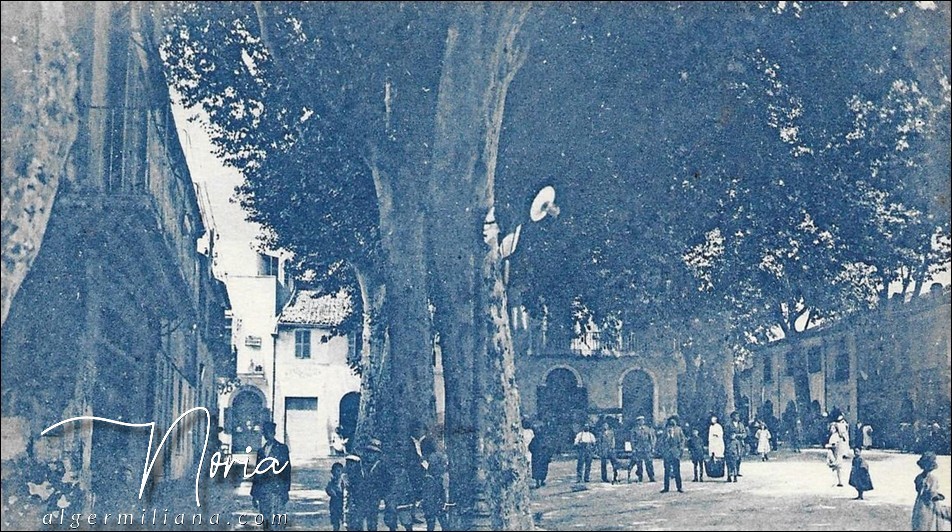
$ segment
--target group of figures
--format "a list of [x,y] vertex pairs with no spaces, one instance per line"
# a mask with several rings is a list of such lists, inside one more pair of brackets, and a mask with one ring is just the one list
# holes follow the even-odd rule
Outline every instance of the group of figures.
[[401,527],[405,530],[413,530],[414,523],[420,523],[420,510],[428,531],[434,530],[438,521],[442,529],[447,529],[447,511],[449,507],[447,489],[448,458],[433,438],[420,431],[390,453],[385,452],[380,440],[372,439],[357,453],[346,455],[345,464],[335,463],[331,469],[331,478],[326,487],[330,508],[330,517],[334,530],[341,530],[345,525],[347,530],[378,530],[380,509],[382,502],[384,523],[392,532]]
[[[438,521],[442,529],[447,529],[447,509],[452,506],[447,500],[447,484],[448,458],[434,439],[421,428],[417,428],[407,441],[386,453],[380,440],[372,439],[359,450],[346,456],[344,464],[337,462],[331,466],[331,477],[325,488],[329,501],[329,516],[334,530],[378,530],[382,503],[384,523],[392,532],[401,527],[405,530],[412,530],[415,523],[425,523],[428,531],[433,531]],[[257,463],[272,459],[277,466],[253,477],[251,495],[257,509],[262,515],[265,530],[272,527],[272,517],[285,514],[291,483],[291,469],[288,446],[275,439],[275,423],[265,423],[262,430],[266,443],[257,451]]]
[[936,420],[929,423],[918,421],[910,423],[906,422],[900,423],[894,438],[896,446],[904,452],[917,453],[932,452],[938,454],[950,454],[952,450],[952,428],[947,420],[942,423]]
[[[447,485],[448,458],[434,439],[420,429],[402,445],[396,445],[392,453],[385,453],[381,441],[372,439],[356,453],[347,455],[345,464],[334,463],[325,489],[329,499],[330,519],[334,530],[377,530],[382,502],[385,524],[389,530],[412,530],[415,523],[426,522],[426,530],[447,529],[447,510],[453,505],[448,502]],[[638,482],[655,482],[653,459],[659,454],[664,463],[664,493],[669,492],[672,479],[678,492],[684,493],[680,469],[684,450],[688,450],[693,466],[694,482],[703,482],[705,476],[719,478],[726,475],[728,482],[737,482],[743,457],[747,448],[748,428],[735,411],[725,428],[714,415],[710,417],[706,441],[695,427],[687,437],[676,415],[669,418],[659,436],[639,415],[624,448],[632,453],[627,465],[628,483],[634,470]],[[251,494],[268,530],[270,516],[283,514],[289,497],[291,470],[288,447],[275,439],[275,423],[264,423],[265,444],[257,451],[257,463],[272,459],[276,466],[254,476]],[[926,451],[917,462],[922,472],[914,480],[917,495],[912,516],[912,530],[952,530],[952,510],[941,493],[936,453]],[[873,488],[868,464],[862,453],[869,435],[860,432],[860,441],[851,447],[849,425],[841,415],[829,425],[828,464],[833,471],[838,486],[843,486],[841,474],[844,459],[853,458],[848,483],[857,490],[857,500]],[[575,436],[577,457],[576,482],[579,487],[590,481],[592,461],[596,456],[601,459],[601,481],[616,483],[622,466],[616,447],[616,436],[609,423],[603,423],[597,437],[586,424]],[[523,434],[528,447],[532,479],[536,488],[544,485],[553,453],[543,426],[533,429],[526,423]],[[757,424],[758,453],[763,461],[769,458],[771,435],[765,424]],[[422,510],[423,521],[419,521],[418,510]],[[607,476],[611,465],[612,477]]]
[[[698,428],[690,429],[690,436],[686,435],[677,415],[669,417],[662,431],[657,432],[647,424],[643,416],[638,416],[624,447],[631,454],[627,466],[627,481],[631,483],[633,469],[638,482],[655,481],[653,459],[659,455],[664,464],[663,493],[670,491],[670,481],[674,480],[676,491],[683,492],[680,464],[686,448],[693,464],[694,482],[704,482],[705,475],[709,478],[726,478],[728,482],[737,482],[743,457],[746,453],[747,425],[740,420],[739,412],[734,412],[726,429],[720,424],[717,416],[711,416],[707,431],[703,436]],[[618,474],[622,467],[615,434],[609,423],[605,422],[596,437],[589,424],[576,434],[574,443],[577,455],[576,482],[580,485],[590,481],[591,464],[596,455],[601,459],[601,476],[603,482],[619,482]],[[756,449],[762,460],[767,460],[772,436],[766,426],[762,423],[757,426],[756,437],[759,442]],[[608,465],[612,466],[612,479],[608,479]]]

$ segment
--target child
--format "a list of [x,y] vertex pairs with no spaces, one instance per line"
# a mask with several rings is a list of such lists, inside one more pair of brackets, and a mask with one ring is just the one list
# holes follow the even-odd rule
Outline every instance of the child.
[[342,526],[344,511],[344,500],[343,465],[336,461],[331,468],[331,477],[325,489],[326,492],[329,497],[329,508],[330,518],[334,531],[340,531]]
[[830,426],[830,436],[826,447],[830,452],[827,458],[827,464],[833,472],[837,483],[836,486],[841,487],[843,486],[841,474],[842,470],[842,460],[844,452],[848,450],[842,437],[836,430],[832,423]]
[[772,437],[771,433],[763,422],[761,422],[755,436],[757,440],[757,451],[762,457],[762,461],[768,461],[768,454],[771,449],[771,445],[770,441]]
[[412,487],[407,470],[399,466],[394,469],[389,491],[385,500],[384,521],[391,532],[397,531],[400,524],[407,531],[412,531],[414,520],[412,514],[415,504],[413,498]]
[[704,442],[699,433],[698,429],[692,429],[688,444],[690,454],[694,471],[693,482],[703,482],[704,470],[704,461],[706,457]]
[[854,450],[854,456],[852,460],[852,467],[849,478],[849,484],[855,488],[858,494],[855,500],[864,500],[863,494],[867,491],[874,490],[869,473],[868,463],[861,455],[861,449],[858,445]]
[[425,462],[426,470],[423,482],[422,499],[422,507],[425,519],[427,531],[431,532],[435,530],[436,524],[438,520],[443,531],[448,529],[446,506],[445,474],[448,468],[448,459],[445,453],[441,451],[432,443],[427,444],[428,440],[423,443],[424,454],[427,458]]

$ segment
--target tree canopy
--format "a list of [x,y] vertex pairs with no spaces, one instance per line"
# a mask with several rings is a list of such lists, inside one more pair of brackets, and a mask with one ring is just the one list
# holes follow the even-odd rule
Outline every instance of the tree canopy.
[[558,224],[524,233],[524,252],[515,258],[513,276],[526,304],[541,313],[541,302],[565,324],[576,318],[571,303],[580,299],[599,321],[620,319],[633,330],[679,318],[730,316],[741,344],[782,331],[792,335],[809,321],[829,319],[877,304],[894,280],[922,281],[949,265],[949,157],[948,10],[883,5],[799,4],[788,9],[774,3],[736,5],[577,5],[548,9],[535,28],[532,56],[514,84],[503,140],[501,180],[519,209],[532,180],[549,180],[559,190],[563,215]]
[[[700,321],[719,329],[724,345],[708,355],[722,366],[754,344],[879,304],[894,282],[917,286],[949,265],[950,9],[946,4],[787,3],[683,4],[545,4],[514,24],[524,45],[500,34],[493,9],[461,4],[295,4],[289,3],[171,3],[162,10],[169,29],[162,46],[169,78],[187,106],[202,106],[221,157],[245,176],[236,197],[266,232],[266,244],[293,252],[297,271],[331,283],[356,283],[348,268],[379,276],[391,305],[389,339],[395,345],[393,364],[412,369],[431,345],[430,302],[447,353],[509,352],[508,333],[473,339],[481,325],[470,299],[505,311],[506,295],[491,278],[499,272],[468,243],[477,241],[486,208],[494,212],[503,233],[523,224],[522,241],[511,259],[510,291],[536,316],[543,315],[567,340],[576,322],[590,318],[606,330],[640,332],[659,328],[688,344],[697,329],[678,324]],[[528,204],[542,185],[555,185],[562,213],[557,223],[526,225]],[[483,64],[496,70],[483,79],[460,63]],[[461,355],[458,374],[484,367]]]

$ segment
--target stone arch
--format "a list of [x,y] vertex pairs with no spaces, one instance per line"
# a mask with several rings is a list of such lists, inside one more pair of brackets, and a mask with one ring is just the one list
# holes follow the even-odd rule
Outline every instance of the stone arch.
[[341,436],[347,440],[349,445],[355,443],[353,440],[356,430],[358,420],[359,406],[361,394],[356,391],[352,391],[343,395],[339,402],[339,416],[338,425],[341,430]]
[[229,407],[233,407],[237,398],[244,393],[251,393],[257,395],[261,400],[263,405],[266,407],[268,402],[265,393],[259,388],[252,385],[245,384],[240,386],[231,393],[229,400]]
[[549,381],[549,379],[556,370],[566,370],[574,375],[576,381],[576,385],[580,387],[585,387],[584,381],[581,374],[573,367],[567,364],[557,364],[550,367],[544,372],[543,385]]
[[632,366],[623,371],[618,380],[618,404],[622,411],[624,425],[633,424],[635,416],[644,415],[649,425],[660,423],[658,418],[659,406],[659,393],[656,376],[649,370],[640,366]]
[[226,429],[232,436],[232,453],[245,453],[248,448],[257,449],[261,443],[261,427],[264,422],[270,420],[270,412],[267,407],[267,399],[264,393],[256,386],[245,385],[238,388],[230,397],[229,404]]
[[545,424],[551,437],[551,441],[557,452],[571,450],[575,433],[587,420],[588,404],[588,391],[578,371],[567,365],[559,365],[548,368],[542,383],[537,389],[537,411],[540,418]]

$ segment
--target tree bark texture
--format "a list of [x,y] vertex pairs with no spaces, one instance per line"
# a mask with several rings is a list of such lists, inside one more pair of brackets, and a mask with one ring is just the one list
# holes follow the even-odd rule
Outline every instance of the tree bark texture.
[[382,425],[381,417],[388,409],[386,402],[388,395],[382,392],[388,388],[389,340],[384,305],[386,298],[386,286],[376,274],[371,273],[372,269],[353,266],[361,296],[362,322],[360,369],[361,373],[361,393],[357,428],[351,448],[359,448],[377,433]]
[[[389,399],[382,404],[383,408],[378,416],[377,437],[384,442],[389,452],[394,451],[398,453],[409,440],[415,426],[432,427],[435,422],[435,403],[432,331],[427,293],[425,219],[420,204],[419,188],[413,184],[420,179],[419,170],[405,164],[396,170],[398,179],[394,180],[388,168],[397,167],[399,163],[385,160],[383,164],[371,164],[378,197],[381,240],[386,256],[386,292],[384,311],[386,317],[389,361],[384,365],[386,388],[378,391],[378,395],[386,395]],[[402,455],[396,455],[396,459],[408,459]]]
[[494,175],[507,88],[526,56],[515,40],[528,12],[528,5],[461,5],[448,31],[438,98],[432,175],[429,189],[431,282],[442,349],[446,390],[446,437],[451,465],[451,497],[461,508],[459,527],[522,530],[533,528],[529,506],[526,456],[521,438],[519,401],[515,383],[514,356],[498,240],[498,226],[491,220],[494,203]]
[[63,2],[23,2],[4,4],[2,10],[2,37],[5,43],[2,56],[3,93],[2,98],[2,323],[6,321],[12,301],[39,252],[67,158],[78,131],[76,102],[78,57],[66,36]]

